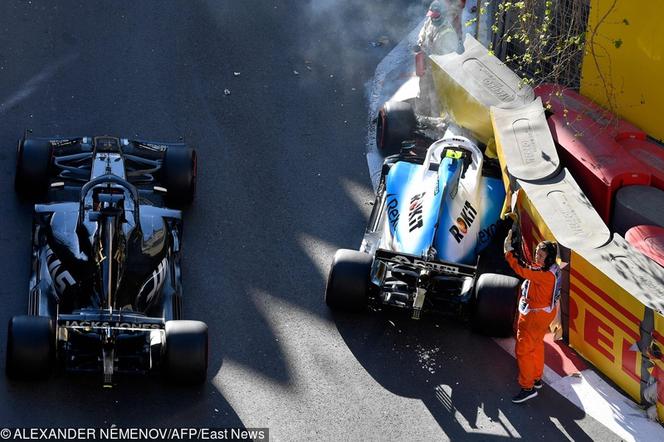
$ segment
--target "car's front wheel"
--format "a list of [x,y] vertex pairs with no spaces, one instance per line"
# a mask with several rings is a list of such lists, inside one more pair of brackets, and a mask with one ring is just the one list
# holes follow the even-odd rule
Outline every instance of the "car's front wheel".
[[45,195],[48,189],[49,179],[49,170],[51,158],[51,149],[49,141],[30,139],[22,139],[18,141],[15,176],[15,190],[20,196],[30,200],[39,200]]
[[517,308],[519,280],[513,277],[496,274],[486,273],[481,275],[476,282],[474,312],[471,320],[473,330],[484,335],[495,337],[507,337],[512,335],[515,316]]
[[197,153],[195,149],[191,148],[179,148],[171,147],[165,153],[163,169],[163,179],[167,192],[166,199],[168,204],[177,207],[183,207],[189,205],[193,200],[196,192],[197,170]]
[[394,101],[388,101],[380,108],[377,120],[376,133],[376,142],[378,150],[383,156],[387,156],[399,153],[401,149],[402,142],[411,139],[418,123],[412,106],[408,102]]
[[325,295],[325,301],[329,308],[350,311],[361,311],[367,308],[368,302],[370,286],[370,277],[373,257],[369,254],[353,250],[341,249],[336,252],[329,274]]

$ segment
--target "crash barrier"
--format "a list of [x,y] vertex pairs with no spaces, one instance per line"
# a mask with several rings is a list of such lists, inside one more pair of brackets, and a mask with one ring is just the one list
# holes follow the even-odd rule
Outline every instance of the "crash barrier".
[[457,124],[469,130],[484,144],[489,144],[493,136],[493,132],[490,115],[490,106],[506,109],[523,106],[533,101],[534,95],[532,88],[522,83],[521,79],[497,58],[488,52],[486,48],[467,33],[464,42],[464,52],[460,54],[454,53],[430,56],[435,87],[440,103],[444,103],[444,109]]
[[556,85],[546,85],[536,88],[536,94],[540,96],[551,113],[548,122],[562,162],[572,173],[589,199],[607,224],[611,221],[613,203],[617,190],[621,187],[629,185],[650,185],[651,173],[648,167],[626,152],[617,140],[631,137],[645,138],[645,134],[629,123],[602,109],[590,100],[569,89],[565,89]]
[[608,243],[611,237],[611,233],[577,183],[572,175],[567,169],[563,169],[560,173],[549,179],[536,182],[529,182],[518,180],[519,185],[533,204],[539,215],[536,219],[545,220],[547,227],[559,245],[568,249],[593,249],[598,248]]
[[[519,189],[516,207],[526,248],[531,250],[542,238],[559,242],[562,260],[569,263],[563,270],[563,296],[561,302],[561,314],[564,333],[571,347],[598,368],[636,401],[655,411],[664,421],[664,367],[660,349],[664,341],[664,269],[633,248],[618,234],[612,236],[607,226],[577,183],[573,172],[564,168],[554,175],[533,180],[518,180],[511,172],[521,170],[524,160],[516,140],[527,135],[515,132],[515,123],[533,118],[531,104],[507,113],[495,108],[490,109],[501,167],[510,175],[506,180],[514,190]],[[520,131],[524,131],[527,126],[522,124]]]
[[651,406],[655,408],[660,421],[664,420],[664,360],[661,355],[664,345],[664,269],[629,245],[620,235],[614,234],[613,240],[605,246],[595,249],[572,250],[570,266],[569,315],[569,344],[607,376],[636,401],[649,408],[649,415],[654,415]]
[[653,225],[664,227],[664,191],[651,186],[635,186],[622,187],[616,194],[615,209],[611,225],[614,232],[624,235],[632,227],[639,225]]
[[631,227],[625,234],[625,238],[630,245],[660,265],[664,267],[664,227],[645,225]]
[[493,132],[497,143],[502,146],[503,163],[507,165],[509,160],[509,170],[512,177],[526,181],[535,181],[549,178],[558,173],[560,166],[560,161],[548,127],[541,99],[538,97],[529,104],[515,109],[502,109],[494,107],[491,111],[494,127],[499,129]]

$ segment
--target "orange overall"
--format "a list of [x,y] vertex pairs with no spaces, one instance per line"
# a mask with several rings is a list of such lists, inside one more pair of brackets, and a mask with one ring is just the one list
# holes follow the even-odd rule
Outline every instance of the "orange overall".
[[533,268],[525,267],[519,263],[512,252],[507,252],[505,257],[509,265],[518,275],[527,280],[522,284],[528,284],[526,296],[531,311],[526,314],[519,313],[517,329],[516,345],[515,350],[519,371],[518,382],[523,389],[533,389],[534,381],[542,378],[544,365],[544,337],[552,320],[556,317],[557,306],[553,307],[549,313],[543,310],[551,307],[554,292],[556,285],[556,277],[553,272],[539,268]]

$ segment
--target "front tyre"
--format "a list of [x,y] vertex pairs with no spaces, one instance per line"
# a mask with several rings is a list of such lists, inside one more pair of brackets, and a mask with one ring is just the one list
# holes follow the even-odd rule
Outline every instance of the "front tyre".
[[377,120],[376,135],[376,143],[379,151],[384,157],[400,153],[402,142],[411,139],[417,124],[415,113],[410,103],[398,101],[388,101],[380,108]]
[[473,330],[481,334],[494,337],[510,337],[513,332],[513,325],[517,308],[519,280],[513,277],[498,274],[484,273],[478,278],[475,288],[475,307],[471,321]]
[[204,322],[188,320],[173,320],[165,322],[165,349],[161,366],[166,379],[171,382],[179,384],[201,384],[206,381],[208,360],[208,327]]
[[197,153],[195,149],[191,148],[184,148],[170,147],[165,154],[163,168],[163,182],[167,190],[166,200],[168,204],[174,207],[185,207],[192,203],[196,191],[197,169]]
[[18,141],[15,176],[15,191],[22,197],[32,201],[40,199],[44,197],[48,189],[49,181],[49,170],[51,159],[51,147],[49,141],[30,139],[22,139]]
[[27,380],[35,380],[47,378],[55,360],[55,333],[54,324],[51,318],[39,316],[23,316],[13,316],[9,322],[6,361],[6,374],[10,379]]
[[325,302],[332,309],[357,312],[365,310],[368,304],[370,285],[370,277],[373,260],[372,255],[354,250],[340,249],[336,253],[329,273],[325,295]]

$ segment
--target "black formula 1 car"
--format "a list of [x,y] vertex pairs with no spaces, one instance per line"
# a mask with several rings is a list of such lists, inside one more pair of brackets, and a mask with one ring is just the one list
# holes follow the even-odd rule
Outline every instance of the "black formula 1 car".
[[160,372],[175,382],[200,383],[206,379],[208,352],[207,326],[204,322],[181,320],[181,270],[182,212],[168,207],[184,207],[193,200],[196,182],[196,151],[183,144],[154,143],[109,137],[35,138],[27,134],[18,142],[15,187],[18,194],[35,202],[32,238],[32,256],[27,315],[15,316],[9,321],[6,372],[10,378],[31,379],[45,377],[53,370],[72,372],[101,372],[105,388],[113,386],[114,374]]

